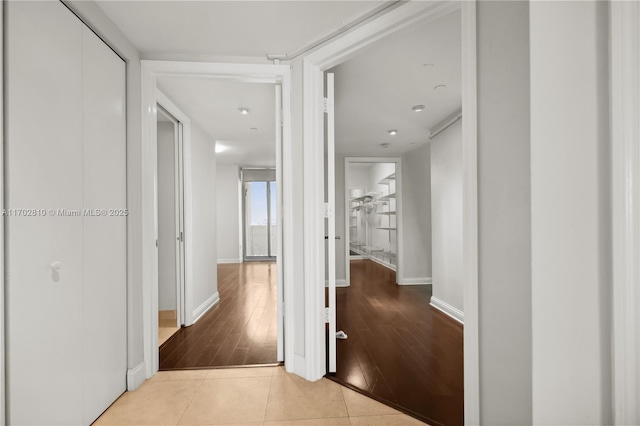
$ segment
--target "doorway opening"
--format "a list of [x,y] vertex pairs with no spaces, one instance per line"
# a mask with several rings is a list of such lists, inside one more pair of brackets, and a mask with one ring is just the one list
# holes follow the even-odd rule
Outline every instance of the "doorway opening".
[[[344,286],[350,285],[351,279],[351,261],[370,260],[394,271],[398,269],[398,256],[401,210],[400,201],[402,196],[400,175],[399,171],[401,159],[346,157],[344,167],[345,236],[345,275]],[[342,283],[337,278],[337,285]]]
[[243,168],[241,172],[242,176],[243,193],[242,195],[243,209],[244,261],[268,260],[275,261],[277,253],[277,192],[276,169]]
[[184,325],[183,307],[184,291],[184,209],[183,147],[183,125],[160,104],[158,104],[157,125],[157,173],[158,177],[157,192],[158,239],[157,237],[158,256],[158,345],[161,346]]
[[[280,252],[282,228],[279,223],[281,174],[278,151],[281,147],[281,86],[273,83],[242,82],[211,78],[163,76],[156,80],[164,95],[174,105],[180,105],[180,112],[191,119],[191,195],[192,219],[186,223],[191,229],[192,250],[187,252],[187,262],[191,262],[193,273],[192,306],[199,306],[191,324],[179,330],[159,347],[159,369],[164,370],[276,364],[282,361],[283,319],[277,303],[283,296]],[[172,175],[167,172],[163,180],[163,163],[175,163],[175,158],[162,151],[163,138],[173,136],[179,144],[179,121],[175,120],[175,128],[161,122],[158,126],[158,198],[159,202],[158,219],[159,242],[163,240],[163,227],[174,230],[181,216],[178,211],[175,218],[163,197],[170,187],[181,193],[177,181],[164,184]],[[169,264],[168,248],[160,244],[158,252],[159,273],[165,270],[180,278]],[[163,275],[158,276],[160,314],[174,313],[175,299],[167,303],[163,299]],[[177,251],[184,240],[177,231],[171,241]],[[167,319],[175,328],[176,316]],[[161,118],[166,114],[160,107],[157,114]],[[161,316],[159,331],[164,329]]]
[[[458,9],[432,19],[416,21],[323,70],[326,93],[326,181],[326,200],[330,212],[325,223],[329,242],[326,259],[328,306],[328,377],[431,424],[464,424],[462,299],[463,289],[462,217],[463,213],[461,106],[461,14]],[[346,237],[344,244],[334,244],[342,236]]]
[[[291,143],[291,76],[289,66],[142,60],[143,142],[142,158],[143,170],[148,170],[143,181],[143,193],[151,195],[142,198],[142,238],[143,242],[142,263],[148,266],[143,272],[144,362],[129,372],[131,383],[139,383],[159,371],[160,357],[158,349],[157,265],[158,259],[155,243],[155,189],[157,160],[154,148],[157,128],[157,103],[161,100],[162,78],[197,79],[201,81],[270,84],[276,95],[276,120],[271,120],[275,128],[275,144],[270,140],[269,146],[275,145],[275,169],[282,179],[277,179],[277,194],[280,210],[276,264],[276,290],[272,293],[277,309],[277,335],[276,352],[278,361],[285,360],[286,369],[292,371],[294,339],[292,321],[284,322],[285,310],[292,311],[292,286],[285,286],[283,282],[291,282],[293,275],[293,263],[284,261],[282,248],[293,243],[292,223],[282,221],[282,214],[292,218],[293,198]],[[256,150],[247,150],[242,148],[225,150],[227,140],[207,137],[200,124],[212,121],[209,115],[196,120],[195,114],[186,115],[195,103],[180,104],[180,114],[173,114],[183,125],[184,177],[184,248],[185,252],[184,295],[184,329],[193,334],[191,325],[202,323],[204,316],[214,311],[224,297],[209,287],[202,293],[198,286],[221,285],[225,278],[217,275],[217,263],[224,261],[216,247],[216,217],[221,217],[215,210],[222,207],[216,202],[199,206],[200,194],[217,197],[217,183],[222,179],[220,161],[224,153],[256,154]],[[226,212],[226,216],[241,221],[240,184],[238,166],[229,176],[237,194],[235,204],[226,204],[223,208],[237,208],[237,214]],[[239,231],[237,236],[226,240],[231,248],[229,261],[242,262],[242,241]],[[242,115],[239,104],[233,110],[245,118],[251,117],[251,113]],[[185,361],[194,358],[194,352],[180,356]],[[227,97],[217,92],[206,100]],[[195,256],[204,246],[206,254],[199,259]],[[200,185],[202,175],[212,183]],[[205,268],[205,276],[198,272],[199,267]],[[252,132],[252,126],[246,126],[246,132]],[[164,345],[176,340],[177,334]],[[241,162],[242,167],[253,165]],[[214,238],[206,237],[213,232]]]

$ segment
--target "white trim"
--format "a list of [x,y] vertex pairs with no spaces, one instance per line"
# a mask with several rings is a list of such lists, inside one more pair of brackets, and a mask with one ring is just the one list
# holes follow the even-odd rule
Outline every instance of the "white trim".
[[432,285],[432,277],[420,277],[418,278],[405,278],[401,281],[398,281],[397,285]]
[[610,41],[611,67],[610,71],[612,151],[612,204],[613,316],[612,330],[613,356],[613,397],[614,425],[640,425],[640,316],[640,207],[640,148],[638,144],[640,137],[640,5],[636,2],[610,2]]
[[304,376],[304,373],[306,369],[306,362],[305,357],[295,354],[293,357],[293,362],[289,364],[285,364],[285,368],[287,372],[294,373],[300,376]]
[[[5,239],[4,228],[4,219],[0,223],[0,255],[0,277],[2,277],[2,284],[0,287],[0,426],[6,425],[6,397],[5,393],[6,389],[5,356],[6,352],[5,343],[5,288],[6,284],[5,271],[5,254],[4,243]],[[0,86],[0,99],[2,99],[0,106],[0,209],[4,209],[4,146],[4,77],[4,48],[0,57],[0,81],[3,82]],[[0,6],[0,45],[4,46],[4,13],[5,1]]]
[[[283,137],[281,149],[283,153],[283,179],[282,186],[284,226],[282,228],[284,253],[282,262],[278,262],[278,275],[284,278],[284,312],[286,318],[293,318],[293,275],[293,262],[289,261],[292,254],[286,249],[293,244],[293,221],[285,219],[293,216],[293,188],[291,146],[291,74],[289,65],[244,64],[141,60],[142,162],[141,167],[143,200],[141,212],[142,234],[142,263],[144,358],[147,377],[151,377],[158,369],[157,330],[157,314],[154,310],[154,298],[157,305],[157,274],[157,251],[155,247],[156,232],[155,203],[155,181],[156,153],[154,148],[156,137],[156,128],[157,76],[193,76],[246,82],[277,83],[282,84],[283,100]],[[192,224],[189,219],[192,214],[192,198],[190,173],[185,173],[185,239],[187,243],[193,239],[188,237],[193,234]],[[293,361],[294,334],[292,321],[285,321],[284,336],[277,337],[284,339],[285,353],[285,363]],[[196,312],[192,307],[193,297],[190,291],[189,280],[193,275],[185,276],[185,313]],[[185,128],[184,163],[185,170],[189,169],[191,162],[191,152],[187,143],[190,137]],[[192,260],[186,244],[185,249],[185,262],[187,271],[192,271]],[[181,117],[174,115],[179,121]]]
[[[324,225],[324,163],[323,83],[323,72],[347,60],[364,47],[415,22],[433,20],[460,8],[460,1],[437,1],[431,2],[411,1],[403,4],[383,15],[362,25],[334,41],[323,46],[303,59],[303,113],[304,183],[304,275],[305,297],[304,304],[306,316],[305,327],[305,350],[306,370],[303,376],[309,380],[318,380],[324,375],[326,351],[324,315],[324,287],[318,284],[325,281]],[[463,40],[467,49],[473,45],[473,52],[463,49],[463,61],[468,67],[462,75],[475,74],[475,3],[471,9],[464,6],[466,2],[462,2],[464,19]],[[472,386],[472,380],[477,381],[478,373],[477,354],[479,341],[471,339],[468,348],[465,342],[465,352],[476,353],[475,358],[470,354],[471,367],[465,371],[465,378],[470,377],[470,388],[465,390],[465,405],[469,399],[471,405],[479,406],[479,388]],[[475,85],[466,84],[465,89],[473,91],[473,96],[463,96],[463,105],[475,116]],[[467,144],[475,147],[477,139],[468,132],[472,129],[467,125]],[[470,410],[466,418],[469,423],[480,419]],[[466,192],[477,197],[476,186],[469,187],[467,181]],[[477,290],[467,302],[477,305]],[[473,203],[465,214],[478,214]],[[477,228],[468,228],[472,235],[477,234]],[[466,158],[475,162],[475,149],[472,158]],[[475,127],[475,120],[470,120],[471,125]],[[398,254],[401,268],[401,253]],[[465,245],[471,242],[466,238]],[[471,52],[473,60],[468,59]],[[477,166],[473,167],[474,174]]]
[[219,292],[216,292],[198,307],[193,311],[192,315],[194,324],[197,321],[208,311],[215,306],[220,302]]
[[477,84],[476,1],[462,1],[462,112],[464,116],[462,123],[463,181],[463,259],[465,282],[463,303],[466,321],[463,333],[464,349],[464,411],[465,425],[480,425],[479,320],[478,277],[478,193],[477,178],[478,174],[477,153]]
[[430,305],[439,310],[450,317],[463,324],[464,324],[464,313],[451,305],[437,298],[432,296],[431,298]]
[[[351,285],[347,283],[346,279],[336,279],[335,282],[335,286],[338,287],[348,287]],[[327,280],[325,280],[325,287],[328,287],[329,283],[329,281]]]
[[238,264],[243,263],[243,259],[218,259],[217,262],[217,264]]
[[398,275],[396,266],[392,265],[392,264],[385,261],[374,256],[369,256],[368,259],[378,264],[391,270],[396,272],[396,284]]
[[133,368],[128,369],[126,377],[127,387],[127,391],[134,391],[139,388],[139,386],[143,384],[146,379],[145,365],[144,360],[137,365]]

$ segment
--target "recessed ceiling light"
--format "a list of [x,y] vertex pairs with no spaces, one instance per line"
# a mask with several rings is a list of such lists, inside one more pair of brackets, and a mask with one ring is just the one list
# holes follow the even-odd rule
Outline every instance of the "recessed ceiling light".
[[379,145],[382,146],[380,147],[387,149],[391,146],[390,145],[389,143],[383,143]]
[[434,88],[434,90],[442,89],[446,88],[446,85],[442,84],[438,84],[440,85],[436,85]]
[[259,129],[256,127],[251,127],[250,130],[252,131],[256,131]]
[[415,112],[420,112],[424,110],[425,109],[425,105],[416,105],[411,108],[411,110]]
[[243,115],[248,115],[252,112],[251,111],[249,108],[241,107],[242,108],[238,108],[238,112]]
[[228,148],[218,143],[216,143],[215,146],[215,151],[216,153],[220,153],[226,150]]
[[398,130],[392,129],[393,130],[388,130],[387,133],[392,136],[394,136],[398,134]]
[[430,63],[425,63],[424,62],[423,67],[434,67],[434,64]]

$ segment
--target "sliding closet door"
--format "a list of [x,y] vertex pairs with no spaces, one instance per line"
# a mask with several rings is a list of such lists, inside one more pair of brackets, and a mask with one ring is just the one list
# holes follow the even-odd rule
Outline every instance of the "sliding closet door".
[[81,209],[83,204],[82,138],[83,98],[82,23],[59,2],[5,2],[7,14],[6,41],[6,161],[6,207],[9,214],[15,209],[44,209],[45,216],[39,211],[29,212],[15,211],[16,216],[6,217],[7,295],[7,338],[8,420],[10,425],[82,425],[83,383],[83,243],[81,218],[53,216],[48,209]]
[[83,196],[85,209],[100,210],[100,215],[84,216],[84,310],[83,314],[84,366],[84,414],[85,424],[91,424],[126,388],[126,266],[126,161],[125,108],[125,63],[88,28],[84,26],[83,31]]
[[126,388],[126,249],[125,69],[123,61],[59,1],[40,2],[6,2],[6,112],[6,187],[7,325],[8,420],[10,425],[90,425]]

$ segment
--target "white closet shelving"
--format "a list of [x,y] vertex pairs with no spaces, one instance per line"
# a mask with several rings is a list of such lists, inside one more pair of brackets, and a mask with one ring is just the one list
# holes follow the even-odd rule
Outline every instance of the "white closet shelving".
[[397,263],[397,255],[396,234],[397,230],[396,211],[396,177],[394,172],[373,183],[379,191],[362,193],[352,190],[350,195],[349,218],[350,251],[358,255],[375,261],[395,271]]

